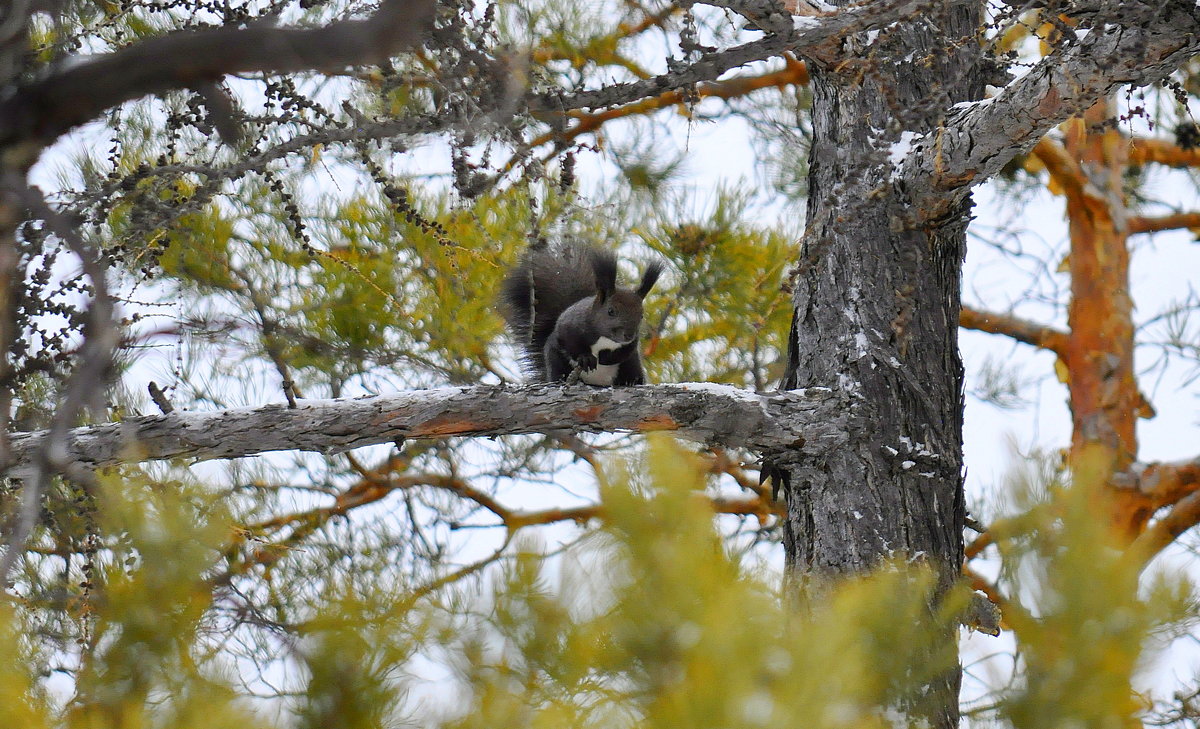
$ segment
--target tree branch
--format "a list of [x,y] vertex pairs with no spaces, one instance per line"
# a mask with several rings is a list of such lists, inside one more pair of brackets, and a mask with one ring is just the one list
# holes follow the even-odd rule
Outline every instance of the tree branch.
[[393,54],[418,42],[434,16],[435,0],[384,0],[371,18],[341,21],[316,29],[283,29],[258,25],[186,31],[148,39],[113,53],[81,58],[24,87],[0,103],[0,148],[32,141],[38,149],[75,126],[95,118],[105,110],[132,99],[214,81],[232,73],[291,73],[309,70],[337,73],[350,66],[382,62]]
[[925,170],[911,179],[935,178],[942,189],[965,188],[994,176],[1014,155],[1030,150],[1041,136],[1067,118],[1082,111],[1123,84],[1143,85],[1159,81],[1200,51],[1200,8],[1188,0],[1143,0],[1112,4],[1116,9],[1097,19],[1074,46],[1048,54],[1027,75],[1009,84],[994,98],[951,109],[943,129],[922,139],[906,159],[907,166]]
[[[529,104],[532,111],[559,112],[574,109],[597,109],[631,103],[703,81],[716,79],[728,70],[756,61],[768,59],[789,51],[799,54],[851,33],[882,28],[926,9],[929,0],[878,0],[842,9],[825,17],[806,19],[804,26],[793,28],[794,22],[789,24],[790,32],[773,33],[762,39],[723,50],[705,53],[684,68],[639,81],[609,85],[599,89],[582,91],[571,94],[544,94],[531,97]],[[763,13],[769,4],[756,0],[715,0],[703,3],[743,13],[747,18]],[[957,4],[965,0],[948,0]],[[772,18],[778,20],[777,12]]]
[[995,334],[1005,335],[1017,341],[1054,352],[1061,357],[1066,349],[1067,332],[1009,315],[979,310],[964,306],[960,313],[960,327]]
[[1176,538],[1200,522],[1200,490],[1178,500],[1166,515],[1156,521],[1144,530],[1133,542],[1131,552],[1146,564],[1163,549],[1174,542]]
[[73,228],[70,222],[51,208],[38,189],[26,186],[24,180],[16,175],[5,175],[1,181],[0,194],[11,195],[21,201],[26,209],[45,222],[79,259],[81,267],[90,280],[93,295],[87,311],[83,329],[83,338],[73,371],[68,378],[48,429],[42,432],[35,447],[23,454],[27,472],[17,518],[6,539],[5,551],[0,558],[0,584],[6,583],[10,571],[20,556],[42,510],[42,498],[54,473],[68,473],[75,479],[88,482],[90,473],[79,473],[65,445],[69,441],[70,427],[85,411],[102,411],[104,390],[110,374],[113,353],[118,343],[119,335],[113,316],[114,304],[107,287],[107,265],[103,256],[93,249]]
[[[576,123],[566,130],[548,132],[528,142],[528,148],[534,148],[553,142],[562,145],[582,135],[596,130],[609,120],[644,114],[686,102],[688,94],[684,90],[674,89],[633,103],[592,113],[575,110],[568,113],[567,117]],[[808,72],[805,64],[789,56],[785,68],[763,74],[738,76],[724,80],[699,83],[695,89],[696,98],[711,98],[729,99],[747,95],[762,88],[781,88],[793,85],[803,85],[808,83]]]
[[[277,405],[198,413],[176,412],[75,429],[65,438],[66,462],[97,468],[127,462],[183,458],[201,460],[244,457],[272,451],[297,450],[331,454],[408,438],[442,438],[456,436],[489,436],[570,430],[594,432],[628,431],[637,432],[670,431],[690,440],[763,450],[786,448],[810,458],[843,443],[853,417],[845,394],[818,387],[759,396],[730,387],[703,383],[619,388],[546,386],[443,388],[356,399],[300,401],[295,409]],[[12,435],[12,463],[5,476],[23,478],[29,476],[33,456],[47,437],[45,432]]]
[[1143,164],[1152,162],[1178,168],[1195,167],[1200,167],[1200,147],[1192,148],[1184,148],[1161,139],[1135,138],[1130,141],[1128,152],[1130,164]]
[[1132,217],[1127,220],[1127,228],[1129,234],[1156,232],[1179,229],[1193,229],[1200,228],[1200,212],[1189,212],[1185,213],[1178,213],[1156,217],[1144,217],[1140,216]]
[[1149,498],[1154,508],[1158,508],[1175,503],[1187,496],[1200,490],[1200,458],[1188,461],[1164,463],[1136,463],[1125,472],[1119,475],[1116,486],[1137,491]]
[[1090,180],[1077,159],[1072,157],[1063,143],[1049,136],[1043,136],[1031,151],[1045,167],[1052,180],[1058,184],[1066,194],[1081,197],[1088,196],[1103,200],[1103,193],[1092,186],[1089,190]]

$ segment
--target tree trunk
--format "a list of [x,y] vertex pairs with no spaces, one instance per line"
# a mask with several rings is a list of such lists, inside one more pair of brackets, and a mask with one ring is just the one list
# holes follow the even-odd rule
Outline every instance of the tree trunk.
[[[795,307],[785,388],[822,384],[845,392],[854,411],[848,445],[815,462],[796,460],[778,466],[789,510],[784,531],[788,573],[797,582],[867,570],[887,559],[929,564],[938,576],[939,594],[959,578],[963,554],[962,427],[962,367],[957,345],[961,270],[970,203],[950,205],[948,216],[914,208],[907,191],[931,192],[930,180],[904,179],[893,173],[913,133],[933,133],[953,103],[981,98],[984,81],[976,35],[981,20],[976,7],[927,14],[884,31],[877,37],[858,35],[861,48],[844,54],[859,60],[829,68],[813,62],[814,126],[807,229],[795,284]],[[957,726],[959,669],[944,674],[906,709],[936,727]]]
[[1101,125],[1105,120],[1117,118],[1116,105],[1111,96],[1095,104],[1085,114],[1066,123],[1066,173],[1076,181],[1063,186],[1069,219],[1071,296],[1068,309],[1067,381],[1072,419],[1072,437],[1069,460],[1073,483],[1109,503],[1102,513],[1111,514],[1112,537],[1127,545],[1138,535],[1157,507],[1137,489],[1113,488],[1116,475],[1125,472],[1138,457],[1137,417],[1149,407],[1142,404],[1134,368],[1135,332],[1129,274],[1130,259],[1124,177],[1128,167],[1128,143],[1121,131]]

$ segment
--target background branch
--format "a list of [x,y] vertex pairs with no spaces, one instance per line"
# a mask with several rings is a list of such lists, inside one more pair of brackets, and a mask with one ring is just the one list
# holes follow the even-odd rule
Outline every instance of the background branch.
[[258,25],[185,31],[148,39],[114,53],[80,58],[68,67],[56,70],[0,102],[0,147],[30,140],[44,145],[75,126],[98,116],[104,110],[146,95],[210,83],[227,74],[260,72],[278,74],[312,70],[327,73],[339,73],[349,66],[382,62],[399,50],[417,43],[433,18],[435,0],[384,0],[372,16],[364,20],[336,22],[317,29],[284,29]]
[[[530,102],[532,110],[550,112],[589,108],[594,109],[627,104],[702,81],[715,79],[728,70],[753,62],[778,56],[786,51],[799,54],[851,33],[881,28],[924,9],[929,0],[884,0],[842,9],[835,14],[809,23],[788,33],[772,34],[763,39],[723,50],[705,53],[682,69],[639,81],[609,85],[600,89],[584,91],[569,95],[547,94],[533,97]],[[740,12],[743,8],[748,15],[758,12],[765,4],[758,2],[737,2],[732,0],[706,3]]]
[[85,241],[62,216],[50,207],[37,189],[26,186],[18,175],[7,175],[4,181],[9,193],[17,197],[32,214],[44,220],[50,230],[60,237],[78,258],[85,273],[91,281],[92,300],[88,308],[83,331],[84,339],[77,356],[75,367],[67,381],[63,395],[47,431],[42,433],[35,448],[25,455],[30,475],[24,481],[18,513],[6,539],[6,549],[0,560],[0,584],[5,584],[10,571],[21,554],[40,514],[42,497],[54,473],[64,473],[84,483],[90,482],[90,474],[73,470],[67,442],[69,429],[85,410],[102,411],[105,389],[119,335],[113,316],[114,308],[106,281],[107,267],[104,258]]
[[1127,222],[1128,231],[1131,234],[1163,231],[1168,230],[1200,228],[1200,212],[1187,212],[1155,217],[1146,217],[1138,216],[1129,218]]
[[1005,314],[980,310],[964,306],[960,313],[960,324],[963,328],[1007,336],[1020,342],[1051,351],[1063,356],[1066,346],[1067,333],[1049,326]]

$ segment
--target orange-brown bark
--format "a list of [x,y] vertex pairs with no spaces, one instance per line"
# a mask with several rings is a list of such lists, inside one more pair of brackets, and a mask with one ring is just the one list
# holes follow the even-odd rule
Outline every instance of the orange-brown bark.
[[1147,561],[1175,540],[1179,535],[1200,523],[1200,459],[1191,461],[1171,463],[1135,464],[1119,482],[1122,487],[1135,491],[1149,501],[1149,508],[1158,509],[1169,507],[1168,511],[1145,529],[1134,542],[1137,558]]
[[1175,167],[1200,167],[1200,148],[1185,148],[1164,140],[1143,138],[1136,138],[1129,141],[1127,147],[1129,163],[1137,165],[1150,162]]
[[1147,561],[1170,544],[1180,535],[1200,522],[1200,491],[1194,491],[1177,501],[1167,514],[1153,523],[1138,536],[1133,545],[1134,552],[1142,561]]
[[[1051,188],[1066,198],[1070,232],[1069,269],[1072,295],[1068,310],[1069,329],[1065,332],[1005,315],[964,309],[960,324],[965,327],[1010,336],[1016,340],[1056,352],[1066,368],[1073,429],[1069,460],[1075,484],[1093,490],[1109,515],[1116,537],[1133,545],[1141,559],[1149,559],[1187,529],[1200,523],[1200,461],[1171,464],[1137,464],[1136,418],[1153,416],[1153,409],[1139,392],[1133,368],[1134,331],[1129,283],[1129,235],[1164,230],[1200,227],[1200,213],[1187,212],[1155,217],[1129,216],[1122,181],[1130,165],[1154,163],[1178,167],[1200,167],[1200,149],[1186,149],[1162,140],[1126,138],[1100,122],[1113,116],[1111,102],[1105,101],[1064,125],[1064,143],[1046,136],[1032,151],[1051,175]],[[970,557],[978,554],[997,538],[985,533],[967,550]],[[1151,525],[1152,516],[1164,507],[1171,509]]]
[[960,327],[995,334],[1005,335],[1015,340],[1054,352],[1062,356],[1066,349],[1067,333],[1051,327],[1010,315],[978,310],[964,305],[960,313]]
[[1200,459],[1191,461],[1174,463],[1155,463],[1142,465],[1130,472],[1127,486],[1138,490],[1152,500],[1156,506],[1163,507],[1172,504],[1200,489]]
[[[504,528],[510,535],[525,527],[571,521],[579,523],[606,518],[605,506],[599,503],[575,507],[526,511],[509,508],[491,495],[473,487],[465,480],[451,476],[430,473],[412,474],[403,473],[410,465],[409,459],[400,454],[393,454],[376,467],[367,469],[351,458],[351,464],[361,479],[336,495],[333,505],[286,514],[235,528],[230,553],[244,544],[254,542],[221,579],[243,573],[256,566],[267,566],[283,558],[334,517],[346,515],[358,508],[381,501],[394,492],[424,486],[442,490],[474,503],[494,515],[499,521],[495,526]],[[784,505],[770,498],[767,488],[756,485],[749,496],[742,498],[727,498],[697,493],[696,498],[705,500],[716,514],[756,517],[760,522],[785,515]],[[716,452],[708,466],[711,472],[733,475],[740,483],[750,480],[724,452]],[[289,526],[292,530],[280,538],[273,535]]]
[[1145,233],[1179,229],[1200,229],[1200,212],[1186,212],[1154,217],[1145,217],[1137,216],[1129,218],[1127,228],[1129,234]]
[[[567,114],[576,123],[568,129],[545,134],[532,141],[530,147],[536,147],[555,142],[561,144],[598,129],[606,122],[613,119],[641,115],[686,102],[692,90],[673,90],[635,103],[595,113],[572,111]],[[755,76],[742,76],[720,81],[699,84],[694,90],[696,98],[716,98],[727,99],[736,98],[764,88],[780,88],[791,85],[808,84],[808,73],[806,65],[790,56],[786,56],[787,65],[781,70]]]
[[1047,141],[1036,151],[1064,192],[1069,217],[1071,298],[1068,308],[1069,330],[1064,358],[1073,422],[1072,441],[1069,456],[1073,479],[1079,487],[1094,490],[1109,503],[1114,535],[1126,541],[1136,538],[1154,511],[1148,499],[1136,490],[1115,487],[1116,478],[1134,462],[1137,452],[1136,421],[1141,403],[1133,368],[1134,330],[1129,282],[1129,256],[1123,176],[1128,163],[1129,145],[1119,132],[1099,124],[1114,115],[1111,102],[1106,100],[1089,109],[1082,118],[1067,122],[1065,147]]

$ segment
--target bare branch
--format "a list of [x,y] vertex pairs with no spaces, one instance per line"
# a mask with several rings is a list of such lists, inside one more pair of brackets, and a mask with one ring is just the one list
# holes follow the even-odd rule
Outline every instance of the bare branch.
[[1193,229],[1200,228],[1200,212],[1189,212],[1185,213],[1178,213],[1156,217],[1144,217],[1138,216],[1129,218],[1127,222],[1128,233],[1132,234],[1154,232],[1179,229]]
[[1189,461],[1175,462],[1135,463],[1125,473],[1121,474],[1116,485],[1121,488],[1132,489],[1148,497],[1154,509],[1178,502],[1183,498],[1200,490],[1200,457]]
[[[852,417],[846,395],[823,388],[811,388],[759,396],[727,386],[682,384],[619,388],[566,387],[554,386],[443,388],[356,399],[299,401],[294,409],[279,405],[199,413],[173,412],[73,430],[65,437],[66,461],[97,468],[124,462],[184,458],[200,460],[244,457],[277,450],[336,453],[404,438],[442,438],[456,436],[488,436],[569,430],[596,432],[636,432],[669,431],[692,440],[763,450],[787,448],[804,457],[821,454],[843,442]],[[34,456],[49,435],[45,432],[12,435],[12,463],[6,475],[23,479],[30,475]]]
[[1200,147],[1192,148],[1181,147],[1162,139],[1139,138],[1131,139],[1128,152],[1130,164],[1143,164],[1152,162],[1178,168],[1195,167],[1200,167]]
[[148,391],[151,398],[159,408],[162,413],[168,414],[174,411],[174,407],[169,400],[161,388],[154,381],[150,381],[148,385]]
[[1135,539],[1130,552],[1146,563],[1163,549],[1174,542],[1176,538],[1200,522],[1200,490],[1178,500],[1166,515],[1156,521],[1148,527]]
[[[755,28],[771,33],[786,34],[792,29],[794,22],[790,14],[797,9],[795,2],[783,3],[776,0],[698,0],[705,4],[730,10],[744,16]],[[832,11],[821,15],[831,16],[836,13]]]
[[[566,115],[576,123],[568,129],[548,132],[530,141],[526,146],[533,149],[552,142],[561,147],[580,136],[600,129],[605,123],[614,119],[646,114],[685,102],[689,93],[681,89],[674,89],[633,103],[592,113],[573,110]],[[693,91],[698,99],[712,98],[729,99],[744,96],[762,88],[782,88],[793,85],[806,85],[809,79],[807,65],[786,54],[787,65],[779,70],[757,75],[742,75],[723,80],[698,83]],[[517,156],[507,164],[509,168],[516,166]],[[557,154],[557,149],[549,154]]]
[[1104,194],[1093,187],[1089,187],[1090,181],[1079,162],[1070,155],[1063,143],[1046,135],[1032,148],[1032,153],[1043,163],[1053,180],[1059,184],[1068,194],[1081,197],[1086,196],[1102,199]]
[[433,18],[434,0],[383,0],[375,14],[366,20],[336,22],[318,29],[285,29],[256,25],[244,28],[228,27],[180,32],[146,40],[111,54],[80,58],[78,62],[57,70],[0,102],[0,146],[11,146],[26,140],[44,145],[75,126],[95,118],[106,109],[146,95],[209,84],[230,73],[289,73],[311,70],[337,74],[350,66],[381,62],[396,52],[417,43]]
[[[597,109],[630,103],[703,81],[715,80],[728,70],[756,61],[768,59],[789,51],[799,54],[851,33],[881,28],[923,10],[930,0],[881,0],[843,9],[826,17],[810,19],[801,27],[769,35],[763,39],[723,50],[706,53],[684,68],[639,81],[609,85],[600,89],[583,91],[568,95],[548,94],[532,97],[529,105],[533,110],[555,112],[584,108]],[[709,4],[743,13],[748,17],[761,12],[769,4],[754,0],[715,0]],[[965,0],[949,0],[956,4]]]
[[1005,335],[1017,341],[1054,352],[1062,357],[1066,347],[1067,333],[1057,329],[1009,315],[979,310],[964,306],[960,313],[960,327],[989,333]]
[[204,177],[211,186],[227,180],[234,180],[253,170],[261,169],[271,162],[319,145],[352,144],[363,141],[434,132],[451,126],[460,120],[448,113],[436,117],[422,115],[362,124],[349,128],[336,129],[332,128],[293,137],[253,155],[238,159],[227,166],[220,167],[211,165],[182,163],[148,167],[132,172],[121,179],[103,184],[84,199],[91,201],[105,199],[117,193],[123,184],[129,184],[146,178],[197,175]]
[[13,174],[4,178],[4,187],[36,216],[45,221],[50,230],[60,237],[80,260],[82,268],[90,279],[93,294],[83,332],[84,339],[60,403],[56,409],[49,429],[41,433],[37,446],[26,455],[30,477],[25,478],[18,516],[8,536],[4,554],[0,561],[0,584],[4,583],[16,561],[23,553],[26,541],[32,532],[41,509],[41,499],[54,473],[68,473],[76,478],[88,478],[86,473],[72,473],[75,461],[67,453],[68,430],[85,410],[99,411],[103,403],[105,388],[119,336],[113,316],[114,306],[106,282],[107,267],[102,256],[91,248],[66,220],[49,206],[38,190],[26,186],[23,179]]

